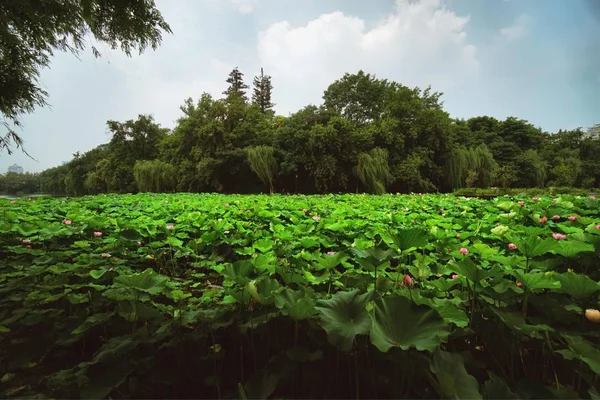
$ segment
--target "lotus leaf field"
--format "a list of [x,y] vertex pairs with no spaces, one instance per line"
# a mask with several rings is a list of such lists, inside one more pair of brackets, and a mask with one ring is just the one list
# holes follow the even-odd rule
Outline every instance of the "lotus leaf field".
[[59,198],[0,200],[0,396],[50,398],[508,398],[599,398],[600,350],[600,215],[599,202],[592,196],[501,197],[489,200],[441,195],[343,195],[311,196],[184,194],[141,194]]

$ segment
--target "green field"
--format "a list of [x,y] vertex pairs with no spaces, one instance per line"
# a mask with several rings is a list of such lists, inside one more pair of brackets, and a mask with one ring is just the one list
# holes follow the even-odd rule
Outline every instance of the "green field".
[[592,196],[501,197],[489,200],[440,195],[231,196],[203,194],[137,194],[74,198],[0,199],[0,397],[9,398],[30,396],[65,398],[598,398],[600,367],[600,285],[600,203]]

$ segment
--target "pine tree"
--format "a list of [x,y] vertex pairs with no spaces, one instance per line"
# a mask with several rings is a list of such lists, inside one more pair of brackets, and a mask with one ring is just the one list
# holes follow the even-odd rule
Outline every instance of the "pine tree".
[[246,99],[246,93],[244,89],[248,89],[248,85],[244,84],[243,77],[243,73],[239,71],[238,67],[235,67],[231,72],[226,82],[230,85],[227,90],[222,93],[229,97],[232,94],[237,94]]
[[271,82],[271,77],[267,75],[266,77],[264,74],[262,67],[260,76],[255,76],[253,83],[254,86],[252,100],[253,104],[258,105],[263,113],[271,111],[275,104],[271,102],[271,98],[273,86]]

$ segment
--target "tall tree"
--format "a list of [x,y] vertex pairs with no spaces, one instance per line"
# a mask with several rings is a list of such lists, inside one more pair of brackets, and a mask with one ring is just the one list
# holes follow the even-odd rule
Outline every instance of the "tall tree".
[[246,90],[249,86],[244,83],[243,78],[244,75],[236,66],[230,73],[228,78],[226,81],[230,86],[222,93],[229,97],[233,94],[239,95],[241,97],[245,99],[246,97]]
[[[134,49],[141,53],[148,47],[155,49],[161,44],[163,32],[171,33],[171,29],[155,6],[154,0],[37,0],[35,1],[2,1],[0,8],[0,87],[0,124],[6,128],[8,133],[0,135],[0,152],[4,150],[10,153],[13,146],[22,148],[24,142],[11,126],[20,126],[20,116],[31,112],[38,106],[46,106],[47,93],[39,85],[40,70],[50,65],[50,60],[55,50],[66,51],[76,54],[85,49],[86,36],[91,33],[95,40],[107,44],[113,49],[121,48],[129,57]],[[92,51],[96,57],[100,56],[99,50],[92,46]]]
[[253,104],[258,105],[263,113],[271,111],[275,104],[271,102],[272,91],[273,87],[270,76],[264,74],[262,67],[260,75],[255,77],[253,83],[254,88],[253,91],[252,100]]
[[381,117],[384,105],[385,96],[391,84],[386,80],[377,79],[374,75],[364,73],[361,69],[357,74],[346,73],[342,78],[335,81],[325,91],[323,97],[325,107],[337,113],[354,122],[365,123],[372,121]]

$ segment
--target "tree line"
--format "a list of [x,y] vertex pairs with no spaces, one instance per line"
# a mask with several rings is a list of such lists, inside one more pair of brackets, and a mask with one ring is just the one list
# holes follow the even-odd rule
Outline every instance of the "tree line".
[[446,192],[462,188],[567,186],[585,188],[600,187],[600,166],[595,155],[600,154],[600,141],[587,137],[581,129],[547,133],[526,121],[515,117],[500,120],[486,115],[465,120],[452,118],[443,108],[442,94],[428,89],[412,88],[361,71],[345,75],[331,84],[324,92],[322,106],[309,105],[286,117],[274,113],[271,99],[273,88],[271,77],[262,72],[254,78],[252,96],[248,98],[244,74],[236,67],[226,80],[229,86],[220,99],[205,93],[196,101],[188,98],[180,108],[183,114],[172,131],[162,127],[149,115],[140,115],[136,120],[107,122],[111,141],[83,154],[76,153],[70,162],[35,175],[43,192],[75,196],[100,193],[167,192],[175,191],[241,193],[276,192],[283,193],[384,192]]

